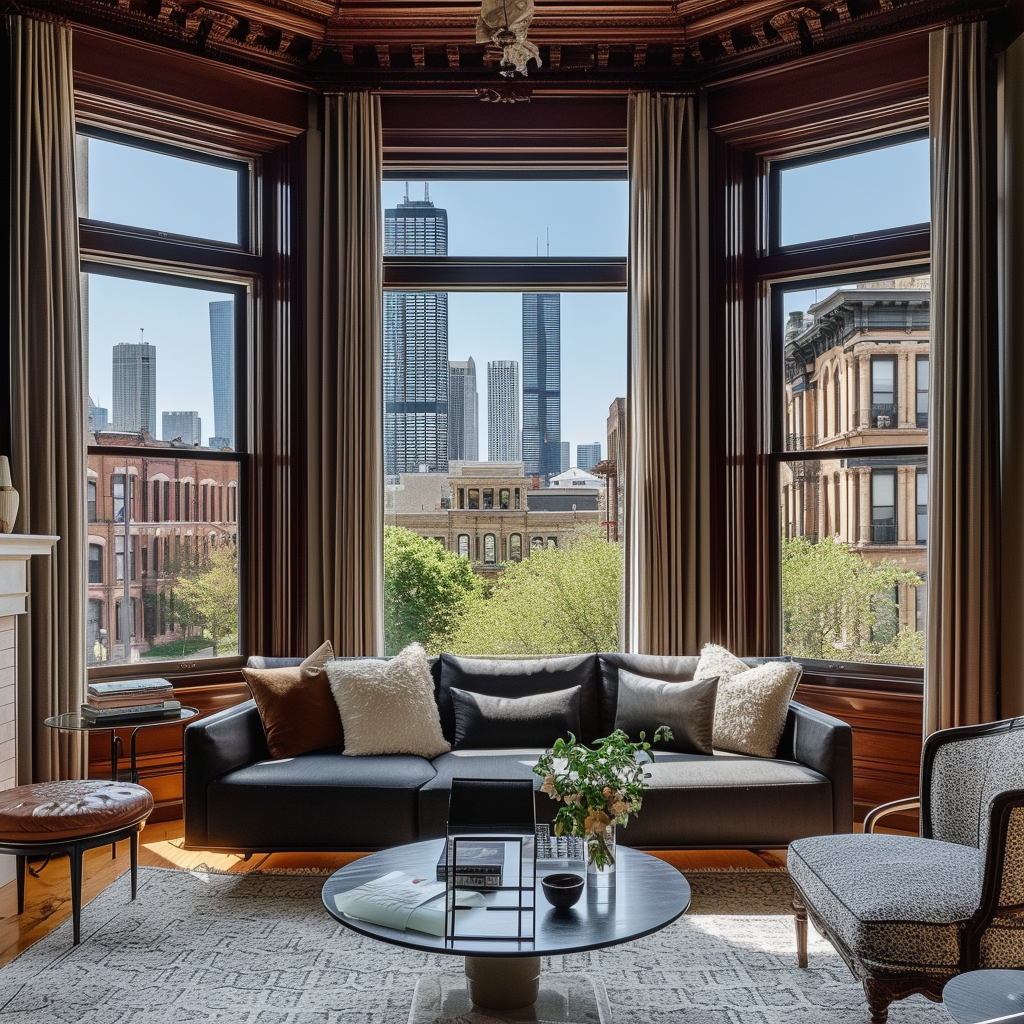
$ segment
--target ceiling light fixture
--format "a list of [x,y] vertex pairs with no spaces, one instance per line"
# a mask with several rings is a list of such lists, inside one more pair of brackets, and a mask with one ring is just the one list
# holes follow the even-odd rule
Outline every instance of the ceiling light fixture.
[[538,68],[542,65],[538,47],[527,39],[527,31],[532,20],[534,9],[534,0],[482,0],[481,10],[476,29],[476,39],[478,43],[492,43],[502,49],[501,67],[509,67],[499,73],[505,77],[513,77],[517,72],[525,76],[528,74],[528,61],[535,60]]

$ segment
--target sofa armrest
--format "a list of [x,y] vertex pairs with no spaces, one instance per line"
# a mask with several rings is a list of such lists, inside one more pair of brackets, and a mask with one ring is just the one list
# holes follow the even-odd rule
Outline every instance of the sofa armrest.
[[853,832],[853,770],[852,729],[846,722],[791,700],[783,736],[776,757],[793,760],[817,772],[830,780],[832,786],[833,806],[833,832],[837,834]]
[[185,832],[184,845],[186,849],[208,849],[207,789],[210,783],[230,771],[269,757],[263,725],[254,701],[250,699],[187,726],[184,732],[183,758],[184,764],[184,816]]

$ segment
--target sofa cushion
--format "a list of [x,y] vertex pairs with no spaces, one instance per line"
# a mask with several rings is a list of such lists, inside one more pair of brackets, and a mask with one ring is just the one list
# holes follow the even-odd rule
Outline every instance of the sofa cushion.
[[429,758],[447,751],[450,745],[441,733],[430,668],[423,646],[414,642],[390,660],[370,659],[334,660],[327,665],[327,677],[345,730],[345,755],[415,754]]
[[437,698],[443,733],[450,742],[455,742],[456,730],[454,706],[450,691],[452,687],[479,694],[498,697],[520,697],[580,687],[580,703],[579,707],[581,738],[590,743],[601,735],[597,656],[591,654],[530,659],[472,658],[442,654],[440,684]]
[[979,850],[957,844],[908,836],[854,834],[819,836],[797,840],[789,847],[788,868],[794,883],[813,914],[858,958],[873,967],[900,969],[910,967],[929,969],[941,973],[960,964],[960,931],[980,905],[983,863]]
[[599,655],[601,735],[607,735],[614,729],[617,710],[619,670],[625,669],[637,675],[669,682],[692,681],[699,660],[698,656],[682,656],[678,657],[617,653],[603,653]]
[[672,737],[661,740],[654,746],[655,751],[668,750],[685,753],[713,754],[712,739],[715,714],[717,679],[673,682],[643,677],[620,667],[618,674],[618,693],[615,728],[626,732],[632,742],[639,741],[642,732],[648,741],[652,741],[658,728],[666,725],[672,732]]
[[824,776],[795,762],[719,753],[712,756],[655,751],[656,761],[645,768],[649,774],[641,811],[620,833],[619,840],[629,846],[675,848],[785,847],[793,838],[830,832],[833,820],[831,783]]
[[514,780],[529,780],[534,785],[537,822],[551,823],[558,808],[557,804],[540,791],[541,779],[531,772],[545,748],[538,747],[526,747],[495,750],[455,750],[434,759],[431,763],[436,775],[419,789],[419,808],[421,837],[425,839],[446,836],[449,798],[452,778]]
[[495,697],[463,690],[456,687],[450,689],[456,720],[456,737],[452,749],[487,749],[517,747],[550,746],[556,738],[567,738],[569,733],[578,736],[580,732],[580,686],[568,689],[520,697]]
[[259,669],[246,667],[242,671],[259,711],[266,735],[269,752],[273,758],[289,758],[314,750],[341,745],[344,741],[341,720],[322,667],[325,660],[322,648],[296,666]]
[[774,757],[785,725],[790,702],[803,672],[797,662],[772,660],[752,667],[718,645],[706,644],[695,673],[696,678],[719,677],[714,730],[714,745],[716,749],[769,758]]
[[308,754],[288,760],[260,761],[232,771],[208,785],[208,836],[211,847],[273,850],[318,849],[332,850],[379,848],[417,840],[417,789],[436,775],[430,761],[414,755],[392,755],[362,758],[342,757],[340,748]]

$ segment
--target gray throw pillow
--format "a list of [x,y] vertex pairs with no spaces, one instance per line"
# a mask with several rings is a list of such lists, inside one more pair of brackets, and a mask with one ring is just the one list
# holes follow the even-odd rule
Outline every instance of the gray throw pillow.
[[694,681],[672,682],[644,677],[620,668],[618,672],[618,691],[615,726],[628,734],[631,741],[638,742],[641,730],[651,742],[658,727],[666,724],[672,731],[674,739],[660,742],[652,748],[655,752],[665,750],[683,753],[713,754],[713,733],[718,679],[713,678]]
[[456,721],[454,749],[489,749],[523,747],[550,747],[556,738],[566,738],[570,732],[578,738],[580,734],[580,685],[566,689],[516,698],[498,697],[467,691],[454,687],[450,690]]

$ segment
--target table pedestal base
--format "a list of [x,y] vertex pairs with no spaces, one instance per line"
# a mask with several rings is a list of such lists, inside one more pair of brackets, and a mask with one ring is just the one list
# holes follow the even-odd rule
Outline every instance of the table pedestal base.
[[[540,979],[539,990],[535,1003],[516,1009],[498,1009],[473,1003],[467,981],[454,975],[426,975],[417,982],[408,1024],[440,1024],[466,1017],[466,1024],[507,1024],[611,1024],[611,1014],[606,991],[602,982],[584,974],[548,973]],[[532,962],[534,958],[467,958],[467,976],[471,959],[477,962],[484,960],[494,965],[497,977],[513,968],[524,959]]]

